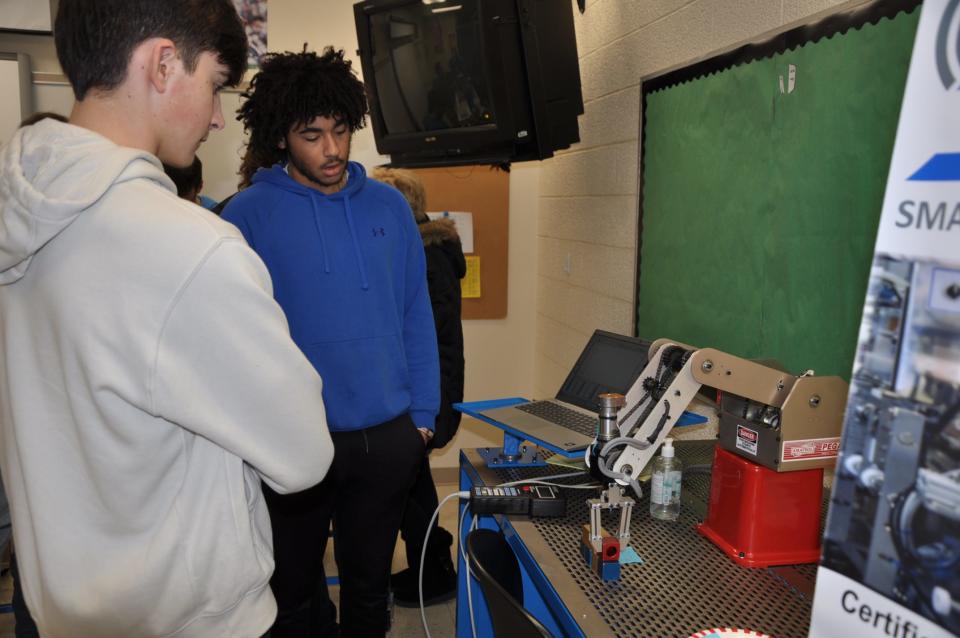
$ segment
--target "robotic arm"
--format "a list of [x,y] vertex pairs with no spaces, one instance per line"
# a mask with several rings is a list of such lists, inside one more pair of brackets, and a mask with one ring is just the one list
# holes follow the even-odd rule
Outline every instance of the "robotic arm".
[[[713,349],[700,349],[668,339],[659,339],[651,345],[648,363],[626,395],[601,394],[597,437],[584,454],[592,475],[606,487],[597,498],[587,500],[591,523],[584,528],[582,546],[585,559],[606,580],[604,548],[612,545],[625,546],[630,537],[630,519],[635,500],[624,493],[624,486],[630,486],[638,499],[643,495],[637,478],[703,385],[723,391],[718,442],[726,449],[779,472],[831,465],[837,456],[840,429],[847,395],[847,383],[838,377],[813,377],[810,371],[798,377],[766,364],[747,360]],[[616,537],[609,537],[602,527],[602,513],[620,510]],[[940,607],[953,605],[950,599]]]
[[710,348],[701,349],[668,339],[659,339],[651,345],[648,364],[626,395],[621,408],[602,401],[599,434],[586,453],[593,475],[606,484],[630,485],[640,495],[636,479],[702,386],[712,387],[724,392],[720,420],[720,442],[723,447],[777,471],[805,469],[830,465],[835,460],[848,386],[840,377],[816,377],[809,371],[798,377],[770,365],[744,359]]
[[651,345],[648,363],[625,397],[606,395],[601,397],[600,425],[597,438],[587,451],[587,463],[594,477],[606,485],[615,481],[622,485],[630,485],[639,499],[641,492],[636,478],[674,425],[701,386],[689,374],[689,358],[696,349],[681,343],[660,338]]

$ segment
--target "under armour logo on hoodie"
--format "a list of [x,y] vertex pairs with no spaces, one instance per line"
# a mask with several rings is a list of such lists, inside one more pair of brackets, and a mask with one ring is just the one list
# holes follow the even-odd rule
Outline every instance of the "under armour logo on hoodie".
[[378,228],[372,228],[372,232],[374,237],[379,236],[385,236],[385,230],[382,226]]

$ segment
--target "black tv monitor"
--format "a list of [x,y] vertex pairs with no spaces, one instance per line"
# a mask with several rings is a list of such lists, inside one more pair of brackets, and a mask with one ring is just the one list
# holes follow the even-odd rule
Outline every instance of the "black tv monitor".
[[546,158],[580,140],[577,118],[583,109],[571,0],[365,0],[354,5],[361,63],[370,102],[371,120],[378,151],[389,156],[395,166],[430,166],[487,163],[497,164]]

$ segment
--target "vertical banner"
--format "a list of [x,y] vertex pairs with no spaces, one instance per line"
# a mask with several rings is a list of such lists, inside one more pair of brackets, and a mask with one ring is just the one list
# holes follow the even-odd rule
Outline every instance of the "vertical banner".
[[922,7],[889,174],[859,336],[840,451],[817,580],[810,636],[933,638],[960,635],[960,89],[960,0],[926,0]]

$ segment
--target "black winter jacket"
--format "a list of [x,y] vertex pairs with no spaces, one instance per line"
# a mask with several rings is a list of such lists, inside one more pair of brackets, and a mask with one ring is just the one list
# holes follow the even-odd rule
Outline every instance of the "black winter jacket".
[[460,280],[466,274],[466,264],[459,237],[452,219],[443,218],[420,223],[419,228],[425,249],[428,285],[435,323],[440,361],[441,391],[441,403],[435,426],[435,432],[428,447],[437,448],[445,446],[455,435],[460,424],[461,414],[452,408],[452,404],[463,400],[464,384],[464,348],[461,318],[461,291]]

